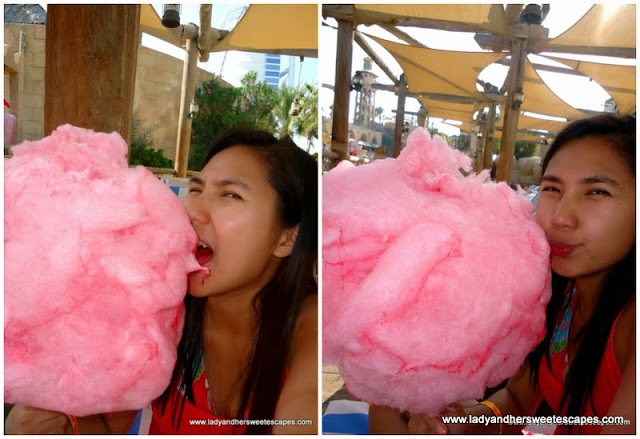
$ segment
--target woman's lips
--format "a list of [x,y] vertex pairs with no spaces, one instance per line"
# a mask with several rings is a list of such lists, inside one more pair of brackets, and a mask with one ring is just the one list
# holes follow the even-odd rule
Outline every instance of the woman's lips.
[[556,256],[567,256],[573,252],[574,248],[574,246],[569,245],[561,243],[550,243],[550,245],[551,253]]

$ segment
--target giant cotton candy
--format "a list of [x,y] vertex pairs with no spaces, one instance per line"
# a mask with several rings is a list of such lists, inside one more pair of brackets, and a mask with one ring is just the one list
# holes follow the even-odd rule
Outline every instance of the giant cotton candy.
[[5,402],[22,404],[79,415],[141,408],[162,393],[168,384],[176,359],[176,347],[182,332],[184,313],[182,303],[187,287],[187,274],[200,268],[192,252],[198,239],[179,199],[144,167],[129,169],[126,162],[127,145],[117,133],[105,134],[65,125],[40,141],[24,143],[13,148],[14,157],[5,161],[5,267],[4,354]]
[[337,364],[348,388],[355,396],[370,403],[434,415],[451,402],[481,397],[486,388],[496,385],[516,372],[526,356],[544,336],[545,306],[550,297],[549,248],[543,232],[532,219],[530,202],[506,186],[489,181],[487,173],[465,177],[458,171],[460,167],[468,169],[471,159],[448,147],[440,137],[431,138],[425,130],[418,129],[409,136],[406,147],[398,158],[381,160],[358,168],[345,161],[323,176],[323,350],[325,363]]

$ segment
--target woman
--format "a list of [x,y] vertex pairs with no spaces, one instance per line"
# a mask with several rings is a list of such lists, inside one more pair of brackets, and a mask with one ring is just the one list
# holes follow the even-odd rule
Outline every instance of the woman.
[[[545,232],[551,246],[552,296],[547,308],[547,332],[542,342],[528,357],[518,373],[508,381],[506,387],[481,403],[457,404],[447,409],[443,416],[474,416],[534,415],[543,398],[559,416],[622,416],[630,425],[558,425],[555,433],[635,433],[635,121],[635,117],[603,115],[571,123],[557,137],[543,162],[543,175],[535,219]],[[371,407],[370,422],[372,432],[394,429],[398,432],[425,433],[520,433],[524,425],[490,424],[444,424],[442,419],[416,414],[406,417],[389,408]]]
[[[317,245],[317,166],[315,161],[289,140],[278,141],[269,134],[261,132],[235,132],[224,137],[213,146],[203,170],[191,180],[185,206],[202,244],[198,251],[198,260],[211,271],[207,276],[200,273],[190,276],[185,331],[178,348],[178,360],[170,386],[153,406],[154,412],[150,433],[211,433],[215,428],[188,424],[191,419],[216,419],[274,419],[315,420],[317,408],[317,316],[316,287],[313,274]],[[310,426],[276,426],[262,425],[221,427],[220,433],[316,432],[315,422]]]
[[[256,131],[235,131],[213,144],[204,169],[191,180],[185,206],[201,242],[197,253],[198,261],[209,270],[190,275],[183,335],[178,347],[178,357],[170,385],[152,406],[153,414],[149,434],[317,433],[317,288],[313,273],[317,255],[317,163],[290,140],[278,140],[268,133]],[[79,433],[100,432],[100,420],[104,431],[127,431],[121,427],[132,420],[132,413],[78,418]],[[73,427],[63,414],[57,420],[64,432],[71,432]],[[33,416],[33,409],[22,409],[17,425],[24,425],[24,416]],[[236,420],[256,420],[255,425],[242,425]],[[51,412],[45,412],[42,419],[51,425]]]

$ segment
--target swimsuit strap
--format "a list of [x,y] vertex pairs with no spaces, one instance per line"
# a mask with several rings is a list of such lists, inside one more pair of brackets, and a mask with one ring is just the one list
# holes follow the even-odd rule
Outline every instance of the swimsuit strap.
[[565,294],[565,299],[563,305],[564,310],[561,318],[556,326],[550,342],[550,358],[558,357],[563,358],[564,367],[563,376],[563,381],[566,380],[569,371],[568,356],[568,351],[569,333],[572,317],[577,300],[577,290],[572,280],[568,285]]

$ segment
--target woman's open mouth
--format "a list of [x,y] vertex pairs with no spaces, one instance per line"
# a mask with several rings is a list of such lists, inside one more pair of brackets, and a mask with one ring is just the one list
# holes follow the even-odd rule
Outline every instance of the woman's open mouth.
[[214,254],[213,250],[209,248],[206,244],[200,243],[196,250],[196,258],[199,264],[204,268],[208,268],[209,263],[212,261]]

